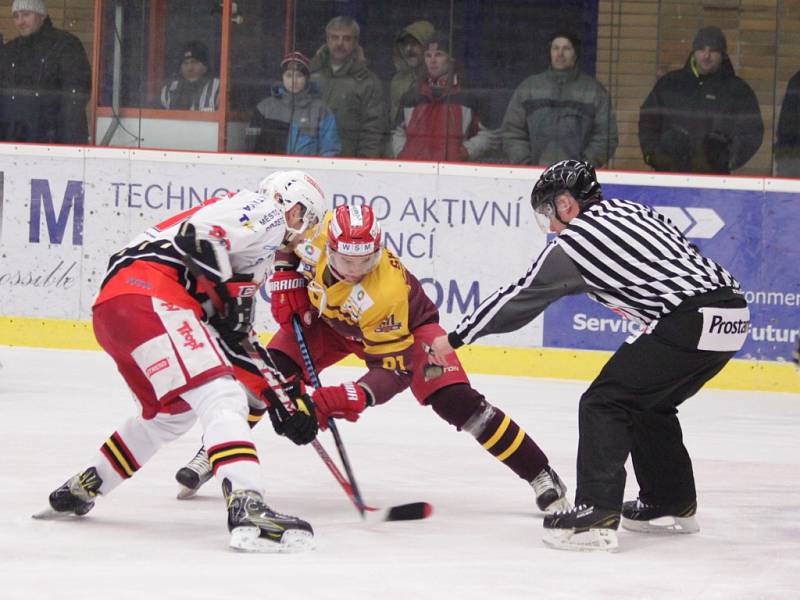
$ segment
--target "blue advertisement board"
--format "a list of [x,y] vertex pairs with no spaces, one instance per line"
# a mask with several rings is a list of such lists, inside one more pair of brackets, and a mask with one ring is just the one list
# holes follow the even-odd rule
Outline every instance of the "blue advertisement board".
[[[604,196],[638,201],[654,207],[669,218],[704,254],[721,264],[740,281],[751,310],[752,326],[746,343],[737,358],[775,360],[789,359],[800,324],[800,200],[797,194],[776,192],[603,184]],[[639,325],[621,318],[582,295],[563,299],[545,310],[543,346],[607,350],[615,350]]]

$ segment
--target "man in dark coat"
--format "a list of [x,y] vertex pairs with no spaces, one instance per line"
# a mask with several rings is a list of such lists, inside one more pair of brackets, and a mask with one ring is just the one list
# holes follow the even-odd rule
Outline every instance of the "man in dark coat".
[[639,140],[645,162],[658,171],[667,171],[727,174],[741,167],[756,153],[762,142],[764,129],[758,101],[751,87],[736,75],[727,54],[726,38],[719,28],[711,26],[700,29],[694,40],[692,53],[682,69],[671,71],[659,80],[641,107],[639,122]]
[[775,144],[776,176],[800,178],[800,70],[788,82],[780,113],[777,130],[777,138]]
[[45,143],[88,144],[88,129],[86,109],[91,87],[91,68],[85,51],[79,39],[72,34],[54,28],[42,0],[14,0],[12,7],[13,20],[19,36],[5,45],[0,56],[0,141]]

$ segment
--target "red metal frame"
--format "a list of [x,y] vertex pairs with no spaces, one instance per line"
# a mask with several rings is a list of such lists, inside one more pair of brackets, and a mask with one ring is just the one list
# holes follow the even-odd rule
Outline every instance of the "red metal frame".
[[151,0],[151,8],[148,26],[147,88],[146,97],[149,105],[153,105],[159,97],[161,83],[165,77],[166,17],[166,0]]
[[231,8],[232,0],[224,0],[222,14],[220,76],[220,90],[221,90],[217,114],[219,115],[218,141],[218,152],[223,152],[226,148],[228,115],[227,110],[229,86],[229,74],[231,19],[232,15]]

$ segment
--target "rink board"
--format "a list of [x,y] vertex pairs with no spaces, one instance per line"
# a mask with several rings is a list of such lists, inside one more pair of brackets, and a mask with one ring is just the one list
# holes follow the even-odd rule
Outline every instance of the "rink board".
[[[420,280],[426,292],[439,308],[443,326],[450,329],[492,292],[522,276],[549,239],[534,224],[527,196],[541,169],[427,163],[306,158],[25,145],[0,145],[0,316],[0,344],[72,348],[95,347],[88,325],[92,300],[103,278],[108,257],[146,227],[218,193],[251,187],[274,169],[303,168],[317,178],[333,204],[369,203],[386,229],[385,242]],[[786,362],[797,334],[800,297],[800,252],[792,238],[800,222],[800,182],[779,179],[699,177],[601,171],[606,196],[642,201],[665,213],[706,254],[722,263],[742,282],[751,306],[754,326],[738,360],[720,376],[726,387],[780,390],[797,390],[798,379]],[[636,327],[581,296],[560,300],[530,324],[514,333],[480,339],[480,346],[460,351],[469,369],[479,372],[589,378]],[[263,298],[255,326],[268,335],[277,329]]]

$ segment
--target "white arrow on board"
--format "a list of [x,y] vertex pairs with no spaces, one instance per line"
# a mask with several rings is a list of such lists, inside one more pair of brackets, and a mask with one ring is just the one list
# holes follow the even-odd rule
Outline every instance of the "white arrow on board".
[[713,209],[705,208],[687,208],[686,210],[696,222],[693,227],[683,233],[688,237],[708,239],[712,238],[724,227],[725,223]]
[[694,224],[691,218],[679,207],[659,206],[655,206],[654,209],[659,213],[670,219],[672,223],[677,229],[683,233]]
[[679,207],[661,206],[657,206],[653,208],[659,213],[669,218],[676,227],[687,237],[709,239],[713,237],[724,227],[725,223],[713,209],[696,207],[683,209]]

